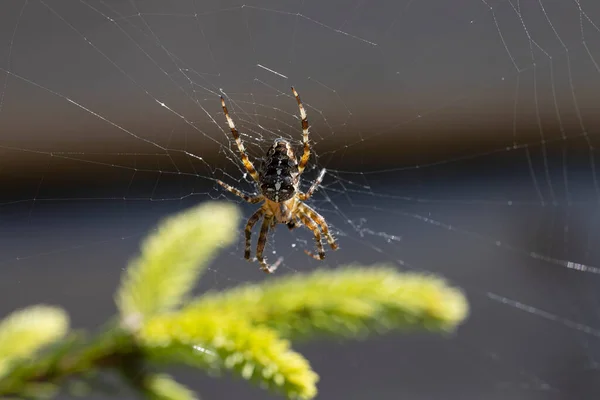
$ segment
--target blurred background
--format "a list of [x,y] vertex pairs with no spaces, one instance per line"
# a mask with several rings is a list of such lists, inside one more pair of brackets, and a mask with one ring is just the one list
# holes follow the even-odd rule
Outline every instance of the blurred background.
[[[249,193],[255,191],[238,158],[217,97],[223,94],[252,159],[258,160],[275,138],[284,137],[299,144],[302,129],[290,85],[298,89],[310,117],[313,157],[304,177],[306,187],[322,167],[329,172],[310,204],[327,218],[342,248],[320,263],[303,254],[314,245],[309,231],[278,229],[269,239],[269,259],[285,258],[277,274],[294,274],[351,263],[396,265],[400,269],[439,274],[464,290],[471,304],[471,318],[451,337],[418,334],[381,336],[362,342],[321,341],[298,346],[321,376],[319,399],[596,399],[600,394],[600,329],[599,166],[600,5],[591,0],[332,1],[106,1],[13,0],[0,5],[0,315],[36,302],[66,306],[76,327],[95,328],[116,312],[112,297],[126,262],[136,254],[140,241],[162,217],[210,199],[239,202],[214,183],[219,178]],[[265,279],[257,265],[244,262],[241,239],[217,259],[198,285],[197,292]],[[184,371],[179,376],[205,399],[273,397],[244,382],[226,376],[215,381],[197,372]],[[247,218],[254,208],[240,204]]]

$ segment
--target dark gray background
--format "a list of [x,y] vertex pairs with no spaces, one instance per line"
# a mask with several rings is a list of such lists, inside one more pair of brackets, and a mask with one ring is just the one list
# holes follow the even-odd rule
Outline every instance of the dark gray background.
[[[115,312],[112,296],[125,263],[136,253],[140,239],[164,216],[208,199],[224,198],[213,180],[224,179],[247,191],[253,190],[238,163],[216,96],[224,93],[252,157],[259,157],[276,136],[299,140],[300,125],[289,85],[296,85],[308,109],[315,154],[305,178],[315,177],[315,167],[329,169],[324,186],[311,202],[333,226],[342,248],[322,263],[307,259],[302,250],[313,245],[308,232],[278,229],[268,248],[286,259],[277,274],[298,273],[350,263],[391,263],[403,269],[438,273],[465,290],[471,305],[471,317],[451,338],[417,334],[384,336],[363,342],[328,341],[297,345],[321,376],[319,399],[596,399],[599,395],[600,324],[598,224],[598,91],[600,87],[600,6],[593,1],[316,1],[205,2],[201,1],[10,1],[0,3],[0,172],[2,205],[0,215],[0,313],[38,302],[61,304],[69,310],[75,327],[95,327]],[[198,292],[265,278],[254,265],[243,262],[241,240],[215,261],[198,286]],[[267,398],[262,391],[234,378],[208,379],[203,373],[183,372],[181,378],[205,398]],[[576,263],[590,267],[584,272],[572,268]],[[253,208],[242,206],[247,217]]]

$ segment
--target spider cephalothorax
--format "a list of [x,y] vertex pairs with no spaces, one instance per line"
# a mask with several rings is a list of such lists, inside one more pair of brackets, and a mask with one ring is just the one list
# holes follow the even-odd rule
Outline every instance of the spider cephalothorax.
[[321,182],[325,173],[324,168],[306,193],[301,192],[299,188],[300,178],[310,158],[310,151],[307,115],[296,90],[292,87],[293,93],[297,101],[301,116],[303,135],[303,155],[298,162],[290,143],[284,139],[277,139],[267,152],[258,172],[247,155],[234,123],[229,114],[223,97],[221,97],[222,108],[246,169],[260,189],[260,194],[253,196],[247,195],[220,180],[216,181],[227,190],[248,202],[254,204],[264,201],[263,205],[248,220],[245,230],[245,258],[250,260],[250,248],[251,230],[261,217],[263,220],[258,241],[256,257],[261,265],[261,269],[269,274],[276,268],[269,266],[263,256],[268,231],[278,223],[286,224],[290,230],[305,224],[313,233],[318,251],[317,256],[305,250],[306,253],[314,258],[322,260],[325,256],[322,240],[322,232],[331,248],[335,251],[338,247],[324,218],[303,202],[311,197]]

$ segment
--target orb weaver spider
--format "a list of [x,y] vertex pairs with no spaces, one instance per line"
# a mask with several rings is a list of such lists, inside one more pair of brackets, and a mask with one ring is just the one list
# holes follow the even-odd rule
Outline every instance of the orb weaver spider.
[[248,220],[245,227],[245,259],[250,260],[252,228],[262,217],[263,220],[259,235],[256,252],[256,257],[263,271],[267,273],[273,273],[278,265],[269,266],[263,255],[269,230],[279,223],[284,224],[291,230],[304,225],[314,234],[317,250],[316,255],[305,249],[305,253],[318,260],[323,260],[325,256],[322,240],[323,234],[332,250],[337,250],[338,246],[329,229],[328,225],[323,216],[304,203],[314,194],[324,177],[326,170],[322,170],[317,178],[306,192],[299,190],[300,178],[310,158],[309,129],[307,115],[297,91],[292,86],[292,92],[296,99],[300,112],[303,137],[303,153],[299,163],[296,157],[290,142],[282,138],[277,138],[267,152],[258,171],[249,159],[234,123],[228,112],[224,99],[221,95],[221,105],[232,135],[239,151],[242,163],[260,190],[258,195],[250,196],[220,180],[216,180],[223,188],[251,204],[264,203]]

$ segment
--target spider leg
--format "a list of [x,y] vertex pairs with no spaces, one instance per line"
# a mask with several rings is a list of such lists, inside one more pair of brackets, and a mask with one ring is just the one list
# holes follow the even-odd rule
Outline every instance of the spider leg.
[[252,230],[257,221],[262,217],[265,212],[264,208],[260,208],[249,218],[245,227],[245,248],[244,257],[246,260],[250,260],[251,246],[251,240]]
[[308,216],[318,224],[320,228],[324,233],[328,243],[332,250],[337,250],[339,247],[329,230],[328,224],[326,222],[323,216],[307,205],[303,203],[299,203],[299,208],[302,213]]
[[221,95],[221,105],[230,129],[232,134],[234,138],[244,165],[247,170],[254,180],[254,181],[259,182],[259,176],[254,166],[246,154],[244,146],[240,138],[239,134],[231,117],[230,117],[223,97]]
[[292,86],[292,91],[295,97],[300,111],[301,119],[303,134],[303,154],[299,163],[298,168],[298,172],[301,176],[309,160],[310,156],[309,134],[308,130],[309,126],[307,118],[307,114],[304,108],[300,98],[296,90]]
[[319,227],[315,221],[311,219],[311,217],[304,213],[300,211],[299,217],[304,225],[313,232],[318,252],[318,256],[305,249],[305,253],[310,256],[318,260],[323,260],[325,257],[325,253],[322,242],[322,236]]
[[309,189],[306,193],[300,193],[299,196],[300,200],[304,201],[310,198],[314,193],[322,181],[327,170],[323,169],[322,169],[318,177],[313,183]]
[[272,215],[267,214],[264,217],[259,235],[256,253],[256,257],[260,264],[263,271],[267,273],[271,273],[275,271],[276,266],[270,268],[263,256],[264,249],[266,245],[267,239],[267,235],[273,219]]
[[220,180],[217,180],[217,183],[223,187],[225,189],[249,203],[254,204],[258,203],[264,199],[262,195],[252,196],[247,195],[243,193],[239,190],[227,184]]
[[291,221],[286,224],[289,230],[291,231],[302,226],[302,223],[300,219],[299,218],[295,218],[295,219]]
[[286,224],[289,230],[291,231],[299,227],[300,225],[296,222],[298,221],[291,221]]

